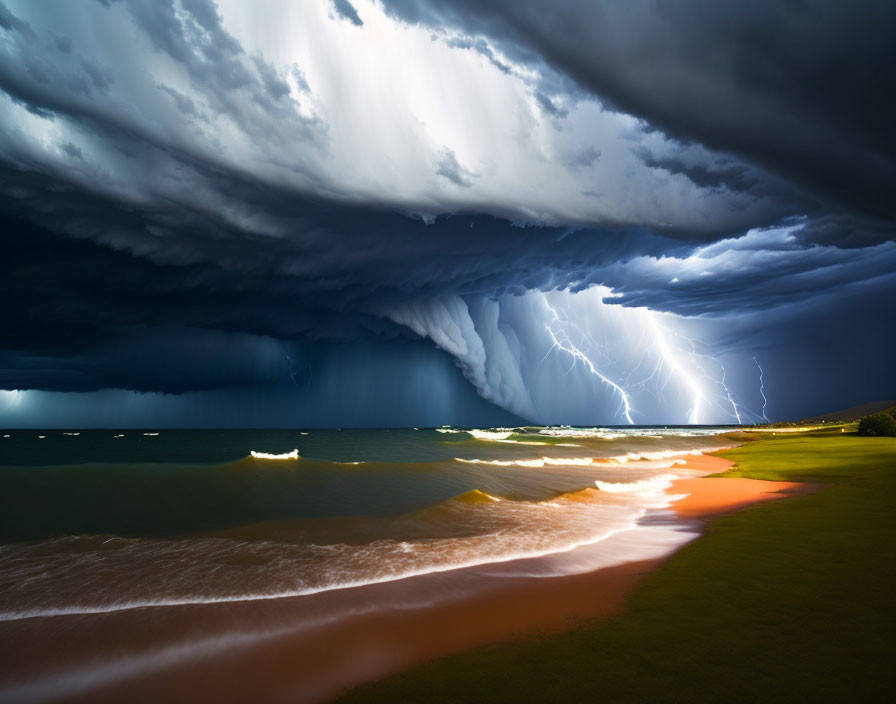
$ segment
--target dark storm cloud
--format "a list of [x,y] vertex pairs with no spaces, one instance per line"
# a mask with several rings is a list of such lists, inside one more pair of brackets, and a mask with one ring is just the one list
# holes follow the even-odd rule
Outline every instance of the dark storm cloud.
[[470,179],[473,175],[471,172],[461,166],[458,161],[454,152],[447,148],[443,153],[438,165],[437,174],[447,179],[458,186],[464,187],[468,187],[472,184]]
[[[185,69],[194,85],[200,89],[209,110],[229,115],[248,134],[271,141],[273,135],[287,133],[305,137],[311,146],[326,143],[326,128],[314,119],[300,115],[295,101],[286,99],[285,81],[275,68],[260,57],[247,58],[241,46],[223,27],[215,6],[208,0],[192,0],[184,5],[185,13],[177,12],[171,0],[156,3],[131,0],[126,6],[135,23],[150,40],[155,50],[166,55]],[[46,46],[27,24],[17,18],[0,2],[2,26],[10,31],[14,49],[9,61],[0,62],[0,88],[34,113],[48,118],[63,117],[113,142],[125,152],[146,148],[160,149],[168,157],[190,164],[198,163],[208,168],[218,168],[220,156],[207,150],[198,150],[189,140],[172,137],[164,126],[137,113],[124,101],[100,104],[94,100],[95,94],[105,92],[113,82],[106,69],[82,55],[76,68],[68,61],[58,63],[48,60]],[[201,112],[189,97],[166,85],[161,85],[191,126],[202,130]],[[69,41],[65,53],[73,51]],[[294,169],[301,170],[301,164],[293,164]]]
[[757,231],[740,238],[697,248],[687,256],[639,257],[597,269],[581,284],[600,283],[610,286],[623,297],[612,302],[627,306],[643,306],[687,316],[707,315],[720,316],[791,306],[796,301],[804,308],[812,307],[813,300],[848,294],[853,290],[877,285],[891,287],[896,281],[896,242],[887,242],[863,248],[848,249],[801,242],[799,237],[782,228],[766,232]]
[[[698,248],[647,233],[519,227],[495,218],[462,216],[438,218],[433,224],[385,211],[305,203],[302,227],[338,238],[340,249],[356,256],[333,256],[314,239],[266,239],[262,242],[218,228],[204,237],[195,230],[188,241],[181,231],[178,251],[149,252],[143,257],[91,241],[58,235],[17,220],[6,220],[2,226],[6,273],[0,285],[0,297],[17,304],[8,310],[0,337],[0,349],[4,349],[2,385],[8,388],[82,389],[118,386],[143,390],[179,391],[287,378],[286,356],[292,345],[410,339],[411,333],[382,315],[407,300],[455,295],[490,296],[605,283],[624,295],[614,302],[686,314],[731,315],[791,304],[876,278],[895,278],[896,244],[848,250],[808,244],[787,229],[762,232]],[[110,230],[141,233],[147,224],[98,201],[85,213],[82,196],[75,198],[82,210],[53,213],[49,220],[102,222]],[[146,340],[161,364],[148,364],[147,357],[133,354]],[[445,241],[459,254],[448,256]],[[177,354],[180,345],[191,354]]]
[[500,71],[505,74],[511,73],[511,68],[505,63],[498,59],[487,42],[483,38],[451,37],[446,40],[447,45],[454,48],[468,49],[475,51],[486,58],[488,61]]
[[762,183],[757,175],[750,172],[746,165],[740,163],[707,165],[703,163],[694,163],[686,159],[680,154],[663,157],[655,156],[645,149],[637,150],[645,164],[652,167],[664,169],[670,172],[684,174],[690,180],[698,186],[715,189],[723,187],[738,191],[748,191],[754,189]]
[[[661,222],[545,225],[532,216],[473,200],[481,170],[447,146],[425,168],[471,204],[448,209],[439,199],[400,209],[377,193],[338,194],[310,165],[331,144],[329,126],[310,111],[310,89],[299,66],[280,67],[258,55],[251,55],[225,27],[217,7],[209,1],[133,2],[116,4],[150,41],[155,57],[169,61],[189,79],[177,84],[167,75],[152,79],[160,112],[147,115],[134,108],[122,80],[75,39],[38,32],[0,3],[0,22],[17,60],[0,61],[0,87],[13,101],[47,120],[45,140],[59,153],[54,160],[32,149],[14,124],[0,134],[0,240],[4,252],[0,296],[7,306],[0,334],[0,388],[83,390],[111,387],[174,392],[270,382],[291,383],[287,356],[332,343],[408,344],[414,334],[386,316],[402,302],[453,296],[490,297],[604,283],[625,295],[614,302],[689,315],[747,315],[822,297],[834,287],[858,287],[890,278],[896,269],[890,203],[882,195],[892,184],[892,138],[880,124],[883,97],[865,95],[887,71],[857,77],[855,106],[828,106],[848,93],[845,65],[858,70],[881,56],[875,33],[864,52],[850,59],[857,24],[870,22],[872,11],[842,21],[843,46],[820,47],[837,30],[809,17],[807,30],[795,20],[794,7],[715,10],[703,4],[688,14],[683,6],[561,5],[550,13],[526,3],[388,3],[404,19],[465,30],[448,43],[477,52],[506,75],[510,61],[554,67],[534,82],[535,98],[560,128],[576,91],[590,90],[644,120],[636,135],[662,128],[682,140],[664,149],[649,149],[634,138],[632,148],[645,165],[666,177],[679,173],[702,189],[773,198],[775,206],[745,221],[763,227],[806,212],[800,227],[750,232],[708,218],[693,229]],[[221,115],[261,150],[241,163],[196,137],[214,131]],[[609,160],[596,147],[585,144],[556,158],[582,178],[582,192],[603,198],[588,181],[588,170]],[[832,77],[831,95],[822,95],[815,62],[798,58],[817,49]],[[336,2],[336,11],[358,26],[362,20],[349,2]],[[703,143],[747,158],[707,156]],[[80,140],[57,139],[53,128],[65,124]],[[283,156],[281,145],[298,141],[308,149]],[[748,36],[763,20],[770,35]],[[787,37],[800,47],[784,50]],[[647,85],[654,64],[656,86]]]
[[600,159],[601,152],[593,147],[586,147],[580,151],[566,155],[563,160],[565,165],[571,168],[582,168],[591,166]]
[[[7,30],[13,30],[27,37],[34,38],[34,33],[28,23],[21,20],[15,15],[4,5],[0,2],[0,27]],[[70,51],[70,45],[62,44],[61,46],[57,43],[60,49],[67,52]]]
[[363,22],[356,10],[349,0],[332,0],[333,6],[339,15],[353,24],[360,27],[363,26]]
[[386,7],[402,20],[487,38],[516,57],[536,57],[607,102],[672,135],[742,156],[775,172],[821,198],[876,217],[896,217],[896,138],[893,127],[896,74],[890,68],[896,59],[892,38],[896,25],[896,4],[871,0],[853,3],[711,0],[698,2],[646,0],[625,3],[558,1],[547,10],[543,3],[518,0],[385,0]]

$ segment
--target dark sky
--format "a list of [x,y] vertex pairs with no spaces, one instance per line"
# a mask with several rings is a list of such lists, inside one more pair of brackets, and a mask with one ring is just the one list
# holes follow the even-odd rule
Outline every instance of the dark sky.
[[888,2],[559,2],[426,0],[243,3],[235,0],[116,0],[50,4],[0,0],[0,295],[0,426],[350,426],[539,423],[749,422],[807,416],[896,394],[892,349],[896,340],[896,150],[894,125],[896,5]]

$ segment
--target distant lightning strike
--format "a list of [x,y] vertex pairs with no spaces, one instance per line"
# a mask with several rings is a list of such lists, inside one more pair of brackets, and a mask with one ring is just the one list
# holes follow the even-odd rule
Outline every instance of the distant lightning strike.
[[726,384],[726,371],[723,364],[713,357],[714,361],[718,363],[722,371],[722,378],[720,383],[723,388],[730,403],[738,424],[743,426],[743,422],[739,411],[738,406]]
[[665,364],[683,380],[686,387],[691,391],[692,399],[692,405],[688,419],[689,424],[696,425],[700,423],[700,413],[704,395],[703,390],[681,361],[678,355],[669,345],[662,329],[658,324],[656,315],[650,315],[649,324],[662,359]]
[[707,373],[702,365],[698,365],[698,367],[705,378],[714,384],[721,386],[724,391],[725,397],[732,410],[736,420],[739,425],[743,425],[743,421],[740,411],[740,407],[728,386],[726,381],[727,371],[723,363],[715,356],[702,354],[697,351],[697,345],[694,340],[681,334],[676,332],[675,334],[687,341],[690,346],[692,355],[698,359],[708,360],[717,366],[721,372],[721,379],[714,378]]
[[[288,375],[294,385],[299,386],[300,385],[298,379],[299,373],[295,366],[293,358],[287,353],[285,355],[287,363]],[[302,386],[308,386],[313,375],[311,365],[306,363],[307,369],[307,376],[302,379]]]
[[[708,374],[702,364],[697,364],[696,367],[711,384],[721,386],[724,392],[724,399],[730,407],[737,424],[743,425],[745,421],[741,411],[754,415],[757,415],[738,402],[727,383],[727,371],[724,364],[715,356],[703,354],[697,351],[697,345],[694,340],[677,332],[672,333],[687,342],[691,349],[691,356],[703,360],[707,360],[716,365],[721,372],[721,378],[716,378]],[[704,400],[716,399],[721,402],[722,395],[714,393],[703,395]]]
[[767,402],[767,398],[765,393],[764,380],[764,376],[762,368],[759,364],[755,356],[754,355],[753,360],[759,370],[760,391],[763,401],[762,414],[761,414],[766,423],[770,422],[766,414]]
[[288,375],[294,385],[298,385],[296,381],[296,372],[293,365],[293,361],[289,354],[286,354],[287,365],[288,369]]
[[[600,371],[590,355],[593,350],[602,351],[588,334],[572,321],[564,320],[561,312],[551,306],[545,296],[544,303],[551,314],[551,320],[544,325],[552,343],[550,350],[561,350],[572,358],[574,364],[580,361],[589,373],[597,377],[619,395],[627,422],[633,425],[631,400],[633,391],[641,389],[653,378],[657,384],[657,390],[660,395],[672,379],[677,379],[690,398],[688,424],[697,425],[707,421],[705,417],[712,408],[720,409],[727,407],[739,426],[745,423],[745,413],[754,414],[739,403],[728,385],[726,368],[718,358],[699,353],[696,341],[676,331],[664,329],[661,315],[650,311],[645,311],[647,325],[642,328],[645,337],[639,346],[643,351],[634,369],[618,382],[612,380]],[[632,384],[631,378],[637,368],[641,366],[651,348],[656,361],[652,372],[638,383]],[[587,348],[574,344],[570,338],[571,331],[584,340]],[[763,405],[762,418],[769,422],[765,414],[767,402],[763,385],[762,387]],[[706,364],[714,365],[720,373],[708,373]],[[681,344],[670,342],[669,334],[682,340]],[[762,371],[760,367],[760,383],[762,384]],[[604,351],[601,356],[608,357]]]
[[[634,424],[631,414],[632,410],[628,394],[621,386],[601,373],[586,354],[569,340],[569,336],[561,331],[555,331],[554,324],[562,325],[558,312],[550,305],[545,296],[544,303],[553,316],[553,320],[544,326],[553,343],[552,349],[558,349],[567,353],[575,360],[581,361],[588,371],[614,390],[621,398],[623,406],[623,413],[628,424]],[[557,335],[563,336],[563,342]]]

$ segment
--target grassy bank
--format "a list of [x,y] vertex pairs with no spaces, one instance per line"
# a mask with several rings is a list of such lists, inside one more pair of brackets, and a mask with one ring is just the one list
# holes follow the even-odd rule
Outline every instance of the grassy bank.
[[635,592],[624,615],[558,636],[486,648],[446,658],[349,693],[344,702],[629,702],[876,701],[896,695],[896,450],[896,438],[869,438],[827,431],[820,433],[767,437],[723,453],[738,463],[730,475],[762,479],[823,482],[826,486],[815,493],[758,505],[710,523],[705,536],[678,553]]

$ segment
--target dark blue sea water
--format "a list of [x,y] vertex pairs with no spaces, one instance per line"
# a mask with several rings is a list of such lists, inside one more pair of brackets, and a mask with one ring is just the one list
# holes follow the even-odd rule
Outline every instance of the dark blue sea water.
[[100,612],[159,604],[199,603],[313,593],[460,567],[565,551],[635,527],[647,508],[657,503],[689,453],[729,444],[716,428],[534,428],[509,429],[301,430],[89,430],[3,431],[0,438],[0,621],[36,614]]

